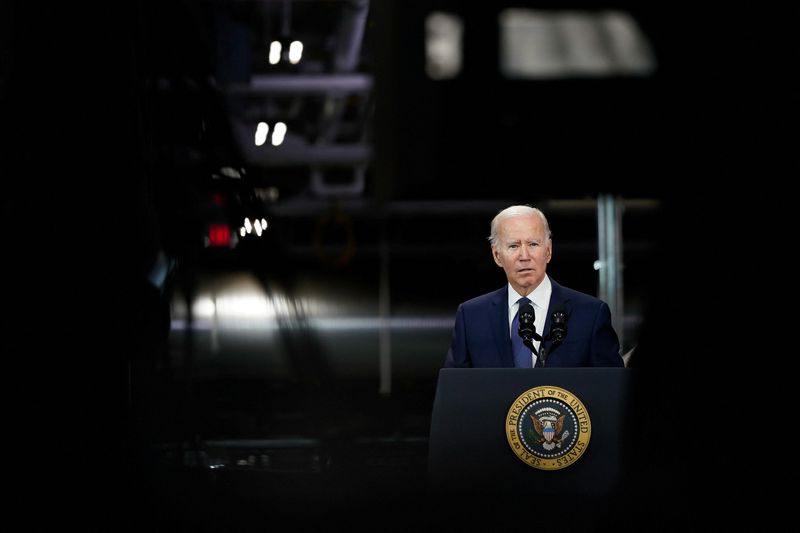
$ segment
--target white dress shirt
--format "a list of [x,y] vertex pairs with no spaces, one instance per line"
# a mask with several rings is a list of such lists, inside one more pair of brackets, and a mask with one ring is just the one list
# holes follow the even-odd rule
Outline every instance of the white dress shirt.
[[[536,334],[543,335],[550,300],[552,292],[552,285],[549,278],[546,274],[542,281],[531,294],[527,295],[533,306],[535,318],[534,324],[536,329]],[[517,293],[509,282],[508,289],[508,318],[510,335],[518,335],[518,331],[511,331],[511,325],[519,307],[518,300],[524,296]],[[531,352],[532,362],[534,368],[536,364],[537,356]],[[533,340],[534,346],[539,351],[540,341]]]

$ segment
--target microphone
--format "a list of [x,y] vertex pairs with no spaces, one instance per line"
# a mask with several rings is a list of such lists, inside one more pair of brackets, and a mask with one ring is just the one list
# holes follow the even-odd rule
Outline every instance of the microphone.
[[563,304],[559,304],[554,309],[551,315],[550,337],[554,344],[562,343],[567,334],[567,313]]
[[[567,327],[566,323],[568,318],[565,306],[562,304],[558,304],[554,308],[551,314],[551,320],[550,331],[546,340],[551,340],[552,344],[549,348],[554,348],[560,344],[567,335]],[[540,348],[541,353],[539,357],[542,367],[546,367],[546,358],[549,353],[543,342]]]
[[533,306],[529,303],[526,303],[519,307],[519,328],[518,333],[522,338],[525,345],[532,350],[533,353],[538,355],[536,350],[533,346],[532,340],[541,340],[541,336],[536,333],[535,329],[535,315]]

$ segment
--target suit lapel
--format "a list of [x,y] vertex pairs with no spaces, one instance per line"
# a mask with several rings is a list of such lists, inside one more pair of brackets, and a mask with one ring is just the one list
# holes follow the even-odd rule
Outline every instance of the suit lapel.
[[493,333],[495,343],[502,362],[509,367],[514,367],[511,342],[509,333],[508,310],[508,285],[495,292],[491,300],[488,319]]

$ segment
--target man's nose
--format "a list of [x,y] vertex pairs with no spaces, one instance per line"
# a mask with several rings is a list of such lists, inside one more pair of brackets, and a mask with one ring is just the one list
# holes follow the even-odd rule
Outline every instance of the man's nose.
[[531,255],[530,251],[527,247],[523,246],[522,246],[520,250],[520,259],[530,259]]

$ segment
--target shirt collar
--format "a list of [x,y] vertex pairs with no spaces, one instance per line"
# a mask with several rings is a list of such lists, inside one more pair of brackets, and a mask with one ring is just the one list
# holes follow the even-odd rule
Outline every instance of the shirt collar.
[[[545,309],[549,306],[549,302],[552,292],[552,284],[549,278],[546,274],[542,281],[527,298],[539,309]],[[510,310],[522,296],[516,292],[509,282],[508,287],[508,306]]]

